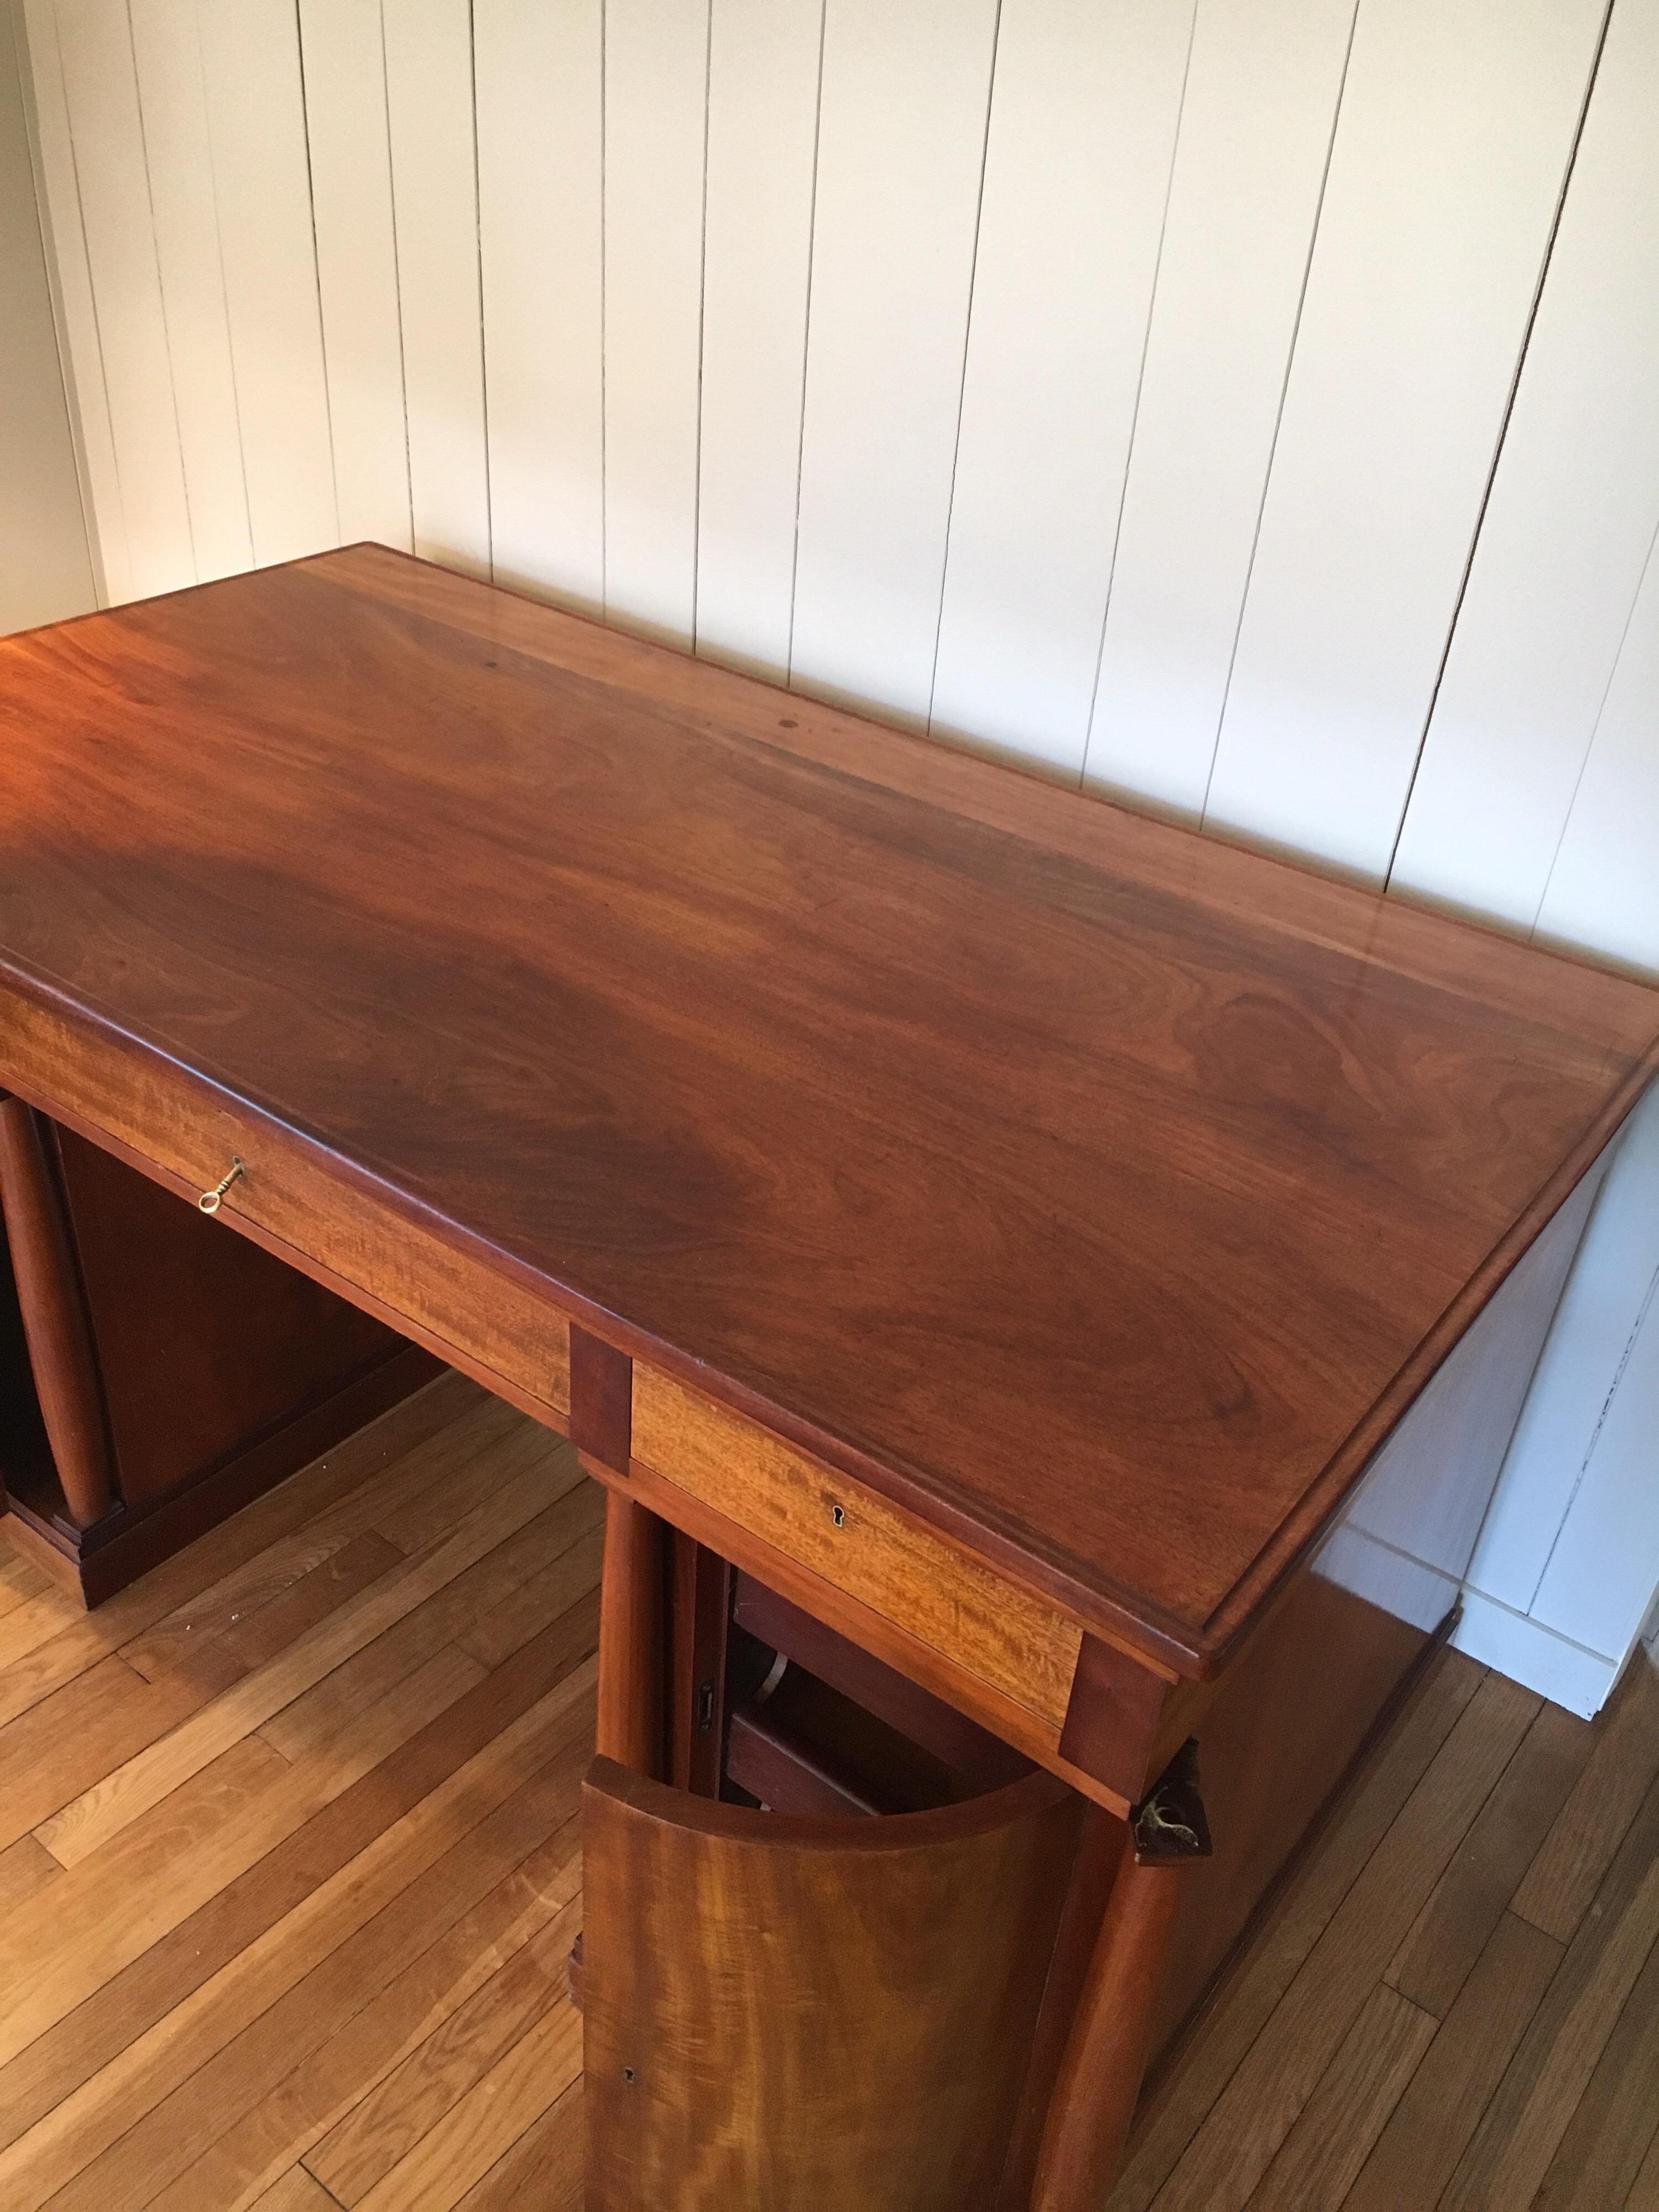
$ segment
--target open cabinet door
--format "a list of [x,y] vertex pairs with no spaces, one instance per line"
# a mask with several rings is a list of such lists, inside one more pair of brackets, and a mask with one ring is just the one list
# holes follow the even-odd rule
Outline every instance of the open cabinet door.
[[696,1798],[599,1759],[584,1787],[586,1886],[583,1984],[589,2212],[718,2205],[723,2212],[986,2212],[996,2203],[1078,1844],[1083,1801],[1043,1772],[963,1804],[882,1819],[793,1817]]

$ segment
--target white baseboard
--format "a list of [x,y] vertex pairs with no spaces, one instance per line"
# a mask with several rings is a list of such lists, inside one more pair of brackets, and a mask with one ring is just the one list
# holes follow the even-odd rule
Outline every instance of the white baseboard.
[[1465,1588],[1462,1618],[1451,1638],[1454,1647],[1572,1712],[1590,1717],[1602,1706],[1621,1669],[1619,1663],[1566,1638],[1476,1590]]

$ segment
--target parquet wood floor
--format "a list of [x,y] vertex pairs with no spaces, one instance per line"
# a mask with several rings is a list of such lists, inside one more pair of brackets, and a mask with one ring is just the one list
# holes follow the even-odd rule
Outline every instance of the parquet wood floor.
[[575,2207],[580,2200],[580,2023],[567,1997],[564,1961],[580,1917],[578,1785],[592,1750],[601,1502],[567,1444],[448,1376],[90,1616],[0,1547],[0,2207],[106,2212],[260,2206],[270,2212]]
[[[565,1444],[450,1376],[88,1617],[0,1545],[0,2205],[8,2212],[574,2212],[580,2199],[580,2037],[563,1965],[581,1913],[577,1796],[592,1739],[601,1502]],[[1641,1662],[1594,1726],[1450,1654],[1437,1662],[1150,2098],[1114,2212],[1659,2212],[1659,1680]]]
[[1338,1807],[1146,2102],[1110,2212],[1659,2212],[1659,1675],[1640,1652],[1602,1716],[1585,1723],[1454,1652],[1443,1654]]

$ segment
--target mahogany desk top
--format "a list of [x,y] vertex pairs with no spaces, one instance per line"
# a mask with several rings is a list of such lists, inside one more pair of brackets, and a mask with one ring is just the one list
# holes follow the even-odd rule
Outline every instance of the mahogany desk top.
[[568,1403],[566,1322],[649,1364],[662,1437],[712,1402],[789,1446],[780,1466],[838,1470],[900,1541],[943,1541],[1079,1622],[1185,1674],[1206,1674],[1319,1530],[1376,1446],[1630,1107],[1659,1060],[1659,993],[865,721],[370,546],[74,621],[0,643],[0,1079],[185,1188],[216,1182],[234,1146],[249,1162],[225,1215],[556,1413]]

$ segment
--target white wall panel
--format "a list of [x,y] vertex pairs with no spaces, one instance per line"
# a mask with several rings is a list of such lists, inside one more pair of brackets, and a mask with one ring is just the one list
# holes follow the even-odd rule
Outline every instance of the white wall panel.
[[1659,550],[1650,550],[1646,571],[1540,910],[1537,933],[1564,944],[1603,951],[1659,975]]
[[216,0],[201,12],[203,55],[211,122],[214,168],[254,556],[262,566],[315,551],[339,539],[311,209],[296,15],[291,0]]
[[[1539,291],[1606,0],[132,0],[139,87],[124,0],[5,0],[27,23],[33,137],[87,493],[112,599],[366,534],[607,612],[611,617],[1149,798],[1377,878],[1389,865],[1416,773],[1396,881],[1659,969],[1659,0],[1617,0],[1550,273]],[[1582,1704],[1600,1695],[1659,1545],[1650,1437],[1659,1419],[1659,1328],[1636,1322],[1659,1261],[1659,1196],[1629,1182],[1594,1219],[1484,1529],[1463,1642]]]
[[369,538],[410,551],[412,538],[402,349],[380,0],[298,0],[319,294],[340,538],[346,544]]
[[1371,0],[1361,10],[1206,811],[1208,822],[1309,851],[1379,881],[1391,856],[1536,288],[1601,22],[1603,0]]
[[125,0],[58,0],[57,22],[69,121],[125,528],[131,591],[141,597],[194,582],[196,572],[150,207],[137,94]]
[[253,555],[226,299],[196,0],[131,0],[130,16],[173,389],[198,574],[204,580],[248,568]]
[[[1469,1571],[1475,1587],[1520,1613],[1532,1610],[1559,1535],[1596,1444],[1596,1437],[1659,1261],[1659,1091],[1655,1091],[1631,1118],[1594,1213],[1505,1464],[1502,1487],[1486,1521]],[[1645,1597],[1622,1641],[1596,1648],[1619,1657],[1646,1607]],[[1650,1512],[1640,1524],[1659,1534],[1659,1523]]]
[[1191,0],[1004,0],[991,112],[932,714],[935,726],[989,738],[1077,776],[1082,765],[1193,24]]
[[470,8],[467,0],[386,0],[384,18],[415,551],[479,576],[489,574],[490,539]]
[[602,0],[476,0],[475,20],[481,242],[493,566],[498,581],[546,591],[597,612],[604,599],[604,465],[602,155]]
[[1088,747],[1087,775],[1194,816],[1203,810],[1352,28],[1355,0],[1200,0]]
[[1558,1635],[1527,1616],[1509,1610],[1475,1589],[1464,1591],[1462,1613],[1451,1638],[1452,1645],[1482,1666],[1507,1675],[1569,1711],[1587,1718],[1597,1713],[1615,1684],[1618,1669],[1612,1660]]
[[682,645],[692,642],[696,608],[702,270],[709,24],[708,0],[608,0],[605,11],[605,598],[607,612],[629,626]]
[[825,0],[712,0],[696,628],[697,651],[782,680],[788,672],[817,139],[818,82]]
[[1483,529],[1394,868],[1392,883],[1530,926],[1536,915],[1659,514],[1659,0],[1618,0]]
[[46,269],[97,595],[101,604],[133,596],[106,386],[76,179],[52,0],[9,0]]
[[0,7],[0,391],[5,397],[0,410],[0,633],[8,634],[84,612],[95,604],[82,495],[76,464],[53,304],[48,283],[22,90],[15,13]]
[[1659,1516],[1654,1513],[1656,1476],[1659,1472],[1659,1267],[1650,1279],[1641,1324],[1633,1338],[1571,1510],[1565,1517],[1531,1610],[1544,1625],[1620,1662],[1637,1637],[1659,1584]]
[[793,659],[793,678],[811,690],[876,702],[904,719],[928,714],[940,605],[997,15],[996,0],[829,0],[825,31]]

